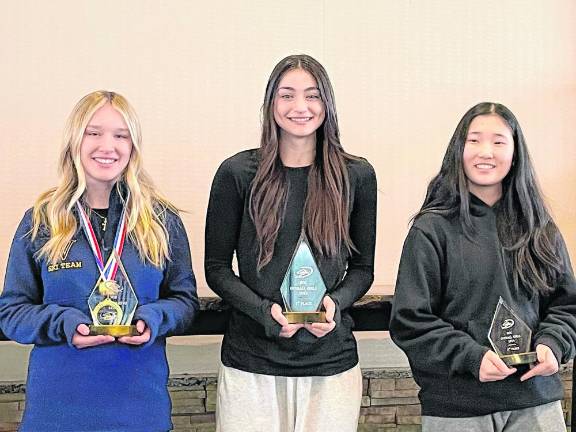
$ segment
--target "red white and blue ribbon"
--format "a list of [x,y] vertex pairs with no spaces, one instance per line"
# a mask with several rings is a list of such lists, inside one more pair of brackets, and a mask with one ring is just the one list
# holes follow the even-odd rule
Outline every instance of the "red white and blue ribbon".
[[76,203],[78,211],[81,225],[85,234],[94,256],[97,265],[104,280],[114,280],[118,269],[118,263],[116,257],[120,257],[123,249],[127,231],[127,221],[126,212],[127,206],[125,205],[121,215],[119,224],[116,231],[114,243],[114,250],[117,252],[111,254],[105,266],[103,258],[94,230],[87,214],[80,202]]

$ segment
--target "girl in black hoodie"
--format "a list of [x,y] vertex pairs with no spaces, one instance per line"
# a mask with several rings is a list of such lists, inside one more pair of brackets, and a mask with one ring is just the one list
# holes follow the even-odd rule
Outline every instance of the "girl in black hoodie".
[[[574,357],[576,338],[576,284],[564,241],[545,206],[537,184],[522,131],[513,113],[504,106],[496,103],[480,103],[469,110],[460,121],[447,149],[440,172],[429,184],[425,201],[415,218],[404,245],[398,276],[390,330],[393,340],[407,355],[416,381],[420,386],[423,431],[565,431],[560,401],[564,395],[557,368]],[[535,351],[535,361],[530,364],[507,365],[492,347],[488,337],[491,327],[504,324],[494,317],[496,307],[502,300],[521,320],[532,330],[530,351]]]

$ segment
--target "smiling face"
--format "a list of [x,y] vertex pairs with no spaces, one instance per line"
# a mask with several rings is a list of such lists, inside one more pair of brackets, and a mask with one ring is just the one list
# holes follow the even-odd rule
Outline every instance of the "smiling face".
[[502,196],[502,182],[510,170],[514,154],[514,141],[510,127],[499,115],[481,115],[474,118],[469,127],[463,154],[463,167],[468,183],[469,190],[489,205],[494,203]]
[[123,117],[111,104],[107,103],[96,111],[89,122],[85,130],[80,149],[80,159],[85,173],[87,188],[110,189],[119,178],[128,164],[132,149],[132,142],[129,130]]
[[274,118],[281,131],[280,137],[281,141],[307,138],[315,139],[315,132],[322,124],[325,118],[325,108],[315,79],[310,73],[302,69],[292,69],[285,73],[280,80],[274,100]]

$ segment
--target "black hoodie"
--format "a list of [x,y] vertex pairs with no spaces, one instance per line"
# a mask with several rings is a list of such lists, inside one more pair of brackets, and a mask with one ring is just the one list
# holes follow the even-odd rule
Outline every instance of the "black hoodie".
[[483,383],[479,381],[479,370],[482,357],[490,348],[488,333],[497,303],[500,297],[532,328],[533,345],[544,344],[551,348],[559,362],[565,363],[574,356],[576,340],[576,283],[564,242],[559,234],[557,252],[562,257],[563,269],[561,277],[556,281],[554,293],[546,297],[531,293],[523,287],[515,288],[506,251],[502,247],[497,231],[496,216],[498,204],[492,208],[471,194],[470,207],[473,223],[477,231],[472,240],[465,236],[458,216],[448,217],[430,213],[418,217],[411,228],[404,244],[396,286],[390,331],[393,341],[407,354],[416,382],[422,387],[419,395],[423,415],[446,417],[469,417],[535,406],[562,399],[563,389],[558,373],[548,377],[537,376],[524,382],[520,382],[521,375],[527,371],[527,366],[520,366],[515,374],[501,381]]

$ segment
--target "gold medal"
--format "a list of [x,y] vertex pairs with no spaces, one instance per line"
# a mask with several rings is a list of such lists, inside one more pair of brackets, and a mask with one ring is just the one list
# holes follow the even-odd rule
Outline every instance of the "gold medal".
[[107,297],[103,301],[99,302],[96,306],[92,311],[93,320],[96,325],[118,325],[122,322],[123,313],[122,308],[114,301]]

